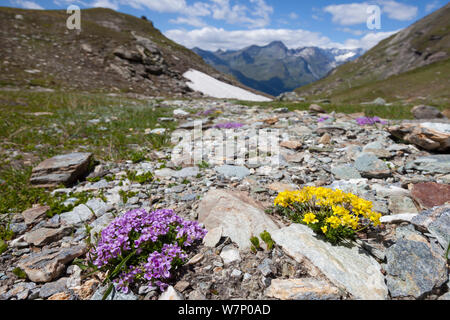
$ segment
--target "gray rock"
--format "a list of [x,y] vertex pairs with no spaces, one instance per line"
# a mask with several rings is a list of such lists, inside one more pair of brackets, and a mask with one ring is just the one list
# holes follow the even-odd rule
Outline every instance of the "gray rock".
[[232,245],[226,245],[222,250],[220,254],[220,256],[223,260],[224,264],[227,265],[232,263],[241,261],[241,256],[240,258],[239,250],[237,249]]
[[421,241],[414,241],[406,239],[400,239],[386,251],[387,262],[386,267],[387,276],[386,278],[389,291],[392,297],[413,297],[418,298],[438,287],[445,283],[448,279],[446,267],[446,261],[441,257],[434,254],[428,244]]
[[101,199],[97,198],[93,198],[93,199],[88,200],[85,205],[92,210],[96,217],[100,217],[105,214],[105,213],[111,209],[111,206],[109,206]]
[[331,171],[335,178],[339,180],[341,179],[345,180],[362,178],[358,170],[352,165],[340,165],[342,166],[337,166],[332,168]]
[[284,251],[298,262],[301,263],[305,257],[314,265],[335,285],[339,288],[342,288],[353,295],[357,299],[366,299],[383,300],[387,298],[387,288],[384,282],[384,277],[381,272],[381,268],[376,260],[356,246],[349,247],[341,245],[334,246],[327,242],[320,240],[312,230],[306,226],[298,224],[292,224],[291,226],[277,230],[272,233],[272,238],[276,243],[282,247]]
[[446,174],[450,173],[450,154],[443,154],[441,155],[433,155],[425,157],[420,157],[414,160],[407,163],[404,169],[411,170],[416,170],[421,171],[425,173],[433,173],[431,174],[439,173]]
[[72,211],[63,213],[60,216],[61,222],[67,225],[74,225],[78,226],[83,224],[85,222],[91,220],[95,216],[90,208],[83,204],[81,204],[74,208]]
[[66,264],[85,253],[87,249],[85,244],[68,248],[61,248],[45,249],[37,253],[33,253],[30,255],[21,259],[18,263],[18,267],[24,270],[30,280],[34,282],[49,282],[56,278],[64,271]]
[[438,241],[444,250],[446,250],[450,242],[450,204],[446,204],[446,205],[435,207],[425,211],[423,211],[412,219],[411,222],[418,227],[426,230],[434,236]]
[[[114,285],[114,288],[105,300],[116,300],[114,301],[121,300],[127,300],[131,301],[138,300],[138,298],[135,294],[130,291],[130,292],[126,294],[121,292],[122,291],[117,290],[116,285]],[[104,294],[108,286],[104,286],[97,289],[90,299],[91,300],[102,300]]]
[[391,176],[391,172],[389,168],[386,163],[379,159],[372,153],[362,153],[355,159],[355,168],[360,172],[362,177],[369,178],[385,178]]
[[303,278],[299,279],[275,279],[271,281],[270,287],[265,290],[265,295],[269,297],[284,300],[336,300],[340,299],[340,295],[339,290],[335,287],[331,286],[325,281],[312,278]]
[[415,119],[429,119],[444,118],[444,116],[440,111],[440,110],[434,107],[430,106],[423,105],[419,105],[412,108],[411,111]]
[[177,171],[167,168],[162,168],[164,169],[156,170],[155,169],[154,175],[155,177],[160,178],[169,178],[174,176],[176,172]]
[[410,197],[400,196],[392,196],[390,197],[389,198],[389,209],[391,213],[392,214],[397,215],[395,214],[412,213],[418,213],[418,211],[413,201]]
[[273,263],[271,259],[265,258],[262,262],[262,263],[257,266],[257,268],[261,273],[262,275],[266,277],[273,273],[275,269],[274,268]]
[[71,185],[84,176],[87,175],[89,167],[93,157],[92,153],[70,153],[72,154],[61,155],[53,157],[42,162],[36,167],[32,169],[32,174],[30,180],[30,184],[40,187],[55,187],[61,184],[68,186]]
[[230,191],[211,189],[204,197],[200,203],[198,209],[198,219],[201,224],[202,222],[208,231],[218,227],[222,227],[222,236],[226,236],[230,237],[232,241],[238,244],[241,250],[249,249],[251,247],[250,238],[254,235],[258,235],[266,230],[270,233],[279,227],[265,214],[263,206],[245,193],[236,191]]
[[227,178],[231,178],[235,177],[239,179],[242,179],[251,174],[250,173],[250,172],[246,167],[238,166],[227,165],[223,165],[215,168],[216,172],[226,177]]
[[43,298],[47,298],[57,293],[63,292],[66,290],[67,286],[67,282],[68,278],[60,278],[60,279],[54,282],[47,283],[42,286],[39,293],[39,297]]
[[176,173],[172,176],[174,176],[178,178],[183,178],[194,177],[198,175],[199,173],[200,172],[198,167],[186,167],[188,168],[183,168],[182,170],[174,172]]

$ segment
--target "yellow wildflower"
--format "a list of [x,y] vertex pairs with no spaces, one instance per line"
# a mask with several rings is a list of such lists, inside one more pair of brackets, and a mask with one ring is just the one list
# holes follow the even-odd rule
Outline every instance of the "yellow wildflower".
[[315,214],[311,213],[306,213],[308,214],[305,214],[303,221],[304,222],[308,224],[313,224],[319,222],[318,218],[317,220]]

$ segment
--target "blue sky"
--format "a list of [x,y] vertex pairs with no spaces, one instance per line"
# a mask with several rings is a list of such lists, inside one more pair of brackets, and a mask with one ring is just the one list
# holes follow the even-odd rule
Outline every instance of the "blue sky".
[[[446,4],[446,0],[369,0],[361,1],[317,0],[313,1],[298,0],[292,1],[280,0],[78,0],[2,0],[2,5],[34,9],[64,9],[73,3],[81,8],[96,7],[106,7],[140,17],[144,15],[169,38],[190,48],[197,46],[206,50],[229,49],[239,49],[253,44],[264,45],[275,40],[281,40],[290,48],[309,46],[348,48],[362,47],[367,50],[383,39],[404,28]],[[367,25],[368,14],[366,9],[375,4],[381,11],[380,29],[370,30]]]

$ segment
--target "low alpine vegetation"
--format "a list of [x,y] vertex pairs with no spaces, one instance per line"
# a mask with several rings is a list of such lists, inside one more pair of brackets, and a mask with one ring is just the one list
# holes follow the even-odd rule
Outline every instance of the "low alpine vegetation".
[[338,243],[345,239],[354,239],[357,233],[371,226],[379,226],[381,214],[376,212],[372,211],[373,203],[363,199],[351,193],[346,193],[340,190],[333,190],[328,188],[318,187],[306,187],[300,190],[280,192],[274,202],[277,211],[286,216],[294,222],[308,225],[312,229],[317,233],[323,235],[326,239],[332,243]]
[[173,275],[172,271],[184,264],[187,258],[186,249],[192,246],[195,242],[203,239],[207,232],[203,227],[196,222],[182,219],[171,210],[162,209],[151,212],[141,209],[137,209],[126,213],[122,216],[115,219],[101,232],[101,236],[96,246],[88,252],[89,264],[94,269],[108,273],[105,282],[110,282],[110,286],[106,293],[105,298],[112,289],[114,282],[119,290],[127,294],[131,285],[137,282],[148,282],[150,286],[157,285],[162,292],[167,286],[167,282]]

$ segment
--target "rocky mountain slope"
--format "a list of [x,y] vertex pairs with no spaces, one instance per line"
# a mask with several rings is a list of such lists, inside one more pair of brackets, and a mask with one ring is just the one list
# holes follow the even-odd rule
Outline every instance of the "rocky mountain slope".
[[224,51],[220,50],[212,52],[197,48],[191,49],[202,57],[206,62],[221,72],[232,75],[238,80],[247,86],[266,93],[276,96],[284,92],[291,91],[299,86],[305,85],[322,78],[337,66],[356,58],[363,53],[363,49],[323,49],[316,47],[304,47],[296,49],[288,49],[281,41],[275,41],[265,46],[258,46],[254,45],[240,50],[236,50]]
[[102,92],[129,92],[157,96],[200,96],[187,86],[183,74],[190,69],[197,70],[224,82],[247,89],[233,79],[222,74],[205,63],[198,55],[166,38],[153,26],[152,22],[108,9],[96,8],[81,11],[81,30],[67,30],[66,21],[69,15],[63,10],[27,10],[2,7],[0,11],[0,42],[2,43],[0,73],[0,85],[5,86],[17,86],[35,88],[67,89]]
[[337,68],[326,78],[296,90],[299,94],[320,97],[327,97],[339,102],[359,102],[368,101],[379,96],[394,100],[418,100],[422,99],[447,104],[450,98],[448,89],[450,85],[449,67],[450,47],[450,3],[396,34],[382,41],[376,46],[354,61],[345,64]]

